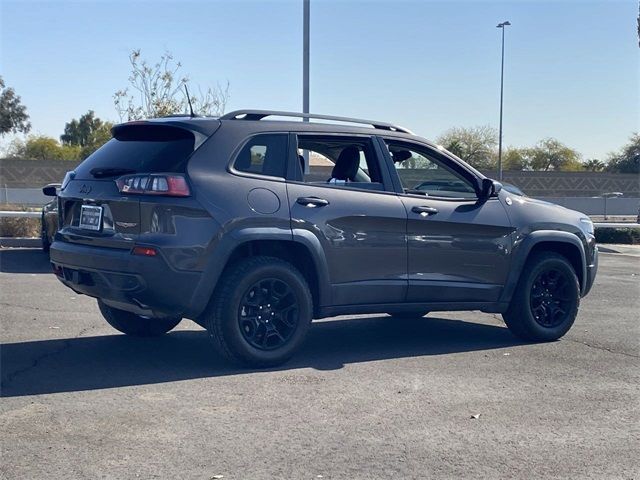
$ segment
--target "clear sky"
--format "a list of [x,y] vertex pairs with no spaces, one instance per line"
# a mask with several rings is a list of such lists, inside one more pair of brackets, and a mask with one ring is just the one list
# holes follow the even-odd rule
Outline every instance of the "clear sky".
[[[432,140],[452,126],[498,125],[500,65],[500,30],[494,26],[505,19],[512,23],[506,33],[504,145],[529,146],[546,137],[554,136],[582,153],[585,158],[600,158],[624,144],[631,133],[639,129],[639,51],[636,27],[637,1],[521,1],[497,2],[475,1],[347,1],[311,0],[311,112],[394,121]],[[92,109],[103,119],[118,120],[112,101],[113,92],[127,86],[129,52],[138,47],[150,61],[170,49],[197,86],[231,82],[230,109],[251,108],[302,110],[302,0],[228,1],[28,1],[0,0],[0,75],[19,93],[31,116],[34,132],[59,137],[66,122]]]

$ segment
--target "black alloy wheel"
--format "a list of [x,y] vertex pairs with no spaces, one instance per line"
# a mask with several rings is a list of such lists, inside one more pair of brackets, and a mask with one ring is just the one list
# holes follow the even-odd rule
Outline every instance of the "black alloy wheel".
[[567,258],[555,252],[540,252],[531,256],[522,271],[508,308],[502,315],[510,331],[519,338],[526,341],[553,341],[562,337],[572,326],[576,318],[580,303],[580,284],[574,268]]
[[234,363],[249,367],[265,368],[279,365],[290,359],[302,344],[311,324],[313,313],[313,298],[305,278],[295,266],[280,258],[265,256],[255,256],[239,260],[226,268],[214,291],[210,305],[198,322],[206,327],[214,348],[225,357]]
[[297,327],[299,306],[291,287],[285,282],[279,279],[270,278],[260,280],[252,285],[243,296],[238,312],[238,323],[242,334],[245,340],[256,349],[268,351],[280,348],[290,340]]
[[546,328],[554,328],[561,324],[566,320],[571,308],[571,294],[569,290],[569,280],[562,270],[554,268],[548,268],[538,274],[533,283],[530,296],[530,306],[533,317],[537,323]]

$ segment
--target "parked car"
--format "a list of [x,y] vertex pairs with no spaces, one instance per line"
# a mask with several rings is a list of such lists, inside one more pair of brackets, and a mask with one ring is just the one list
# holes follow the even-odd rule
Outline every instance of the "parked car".
[[49,184],[42,188],[45,195],[57,197],[52,200],[43,206],[41,217],[41,235],[42,247],[45,252],[48,252],[58,227],[58,209],[57,192],[61,185],[59,184]]
[[[486,177],[456,157],[399,126],[381,122],[272,111],[236,111],[218,118],[176,117],[126,123],[113,127],[113,138],[66,176],[59,193],[60,227],[50,249],[51,264],[60,281],[77,292],[95,297],[104,318],[119,331],[136,336],[163,335],[187,317],[206,328],[215,348],[237,363],[261,367],[280,364],[290,358],[301,346],[313,319],[348,314],[387,313],[396,318],[419,318],[431,311],[478,310],[502,314],[511,332],[526,341],[552,341],[564,336],[575,320],[581,298],[590,291],[597,269],[597,253],[592,222],[581,213],[534,199],[509,196],[500,183]],[[303,165],[305,153],[318,154],[334,163],[330,179],[312,182]],[[456,187],[449,189],[415,180],[424,173]],[[271,116],[320,119],[326,123],[268,120]]]

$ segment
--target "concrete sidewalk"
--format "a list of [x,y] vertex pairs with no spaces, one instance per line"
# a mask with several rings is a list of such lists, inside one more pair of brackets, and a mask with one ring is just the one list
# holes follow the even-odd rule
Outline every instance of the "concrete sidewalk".
[[42,240],[38,237],[0,237],[0,248],[42,248]]

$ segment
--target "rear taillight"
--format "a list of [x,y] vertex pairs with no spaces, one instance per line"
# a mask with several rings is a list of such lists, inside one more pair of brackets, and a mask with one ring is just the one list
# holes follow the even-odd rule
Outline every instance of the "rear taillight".
[[156,249],[151,247],[135,246],[132,250],[131,254],[135,255],[144,256],[155,256],[158,254],[157,253]]
[[137,174],[133,175],[128,175],[120,177],[116,181],[120,193],[131,194],[159,195],[183,197],[190,196],[190,190],[187,182],[184,176],[171,174]]

